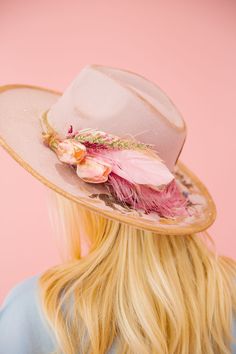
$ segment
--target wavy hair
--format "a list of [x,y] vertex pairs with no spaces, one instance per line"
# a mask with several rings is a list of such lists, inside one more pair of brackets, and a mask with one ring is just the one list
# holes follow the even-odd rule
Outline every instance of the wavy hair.
[[[107,218],[72,201],[50,190],[50,209],[53,222],[60,237],[66,241],[65,247],[67,251],[61,264],[54,266],[43,273],[39,281],[42,305],[46,318],[55,335],[58,346],[55,353],[74,354],[81,353],[106,354],[114,342],[116,353],[149,354],[230,354],[231,341],[236,342],[232,336],[233,314],[236,310],[236,261],[228,257],[217,255],[214,242],[208,232],[204,232],[182,236],[162,235],[149,231],[145,231],[123,223]],[[86,257],[81,257],[80,239],[86,234],[92,247]]]

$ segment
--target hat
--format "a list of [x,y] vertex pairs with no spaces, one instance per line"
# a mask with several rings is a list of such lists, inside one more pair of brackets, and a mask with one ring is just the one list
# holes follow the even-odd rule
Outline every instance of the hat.
[[163,234],[187,234],[204,230],[212,224],[216,217],[215,203],[206,187],[190,169],[181,162],[179,158],[185,142],[187,131],[186,124],[182,116],[168,96],[155,84],[142,76],[128,70],[93,64],[84,67],[66,89],[63,94],[46,88],[26,85],[9,85],[0,87],[0,143],[16,161],[40,181],[50,188],[67,198],[112,219],[127,223],[139,228]]

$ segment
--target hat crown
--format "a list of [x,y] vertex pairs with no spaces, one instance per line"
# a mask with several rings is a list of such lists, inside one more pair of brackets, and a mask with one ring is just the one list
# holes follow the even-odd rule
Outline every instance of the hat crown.
[[79,74],[72,82],[55,104],[53,104],[48,113],[48,120],[51,126],[64,138],[71,124],[74,130],[89,128],[98,129],[125,138],[132,137],[143,143],[153,144],[154,148],[167,166],[172,171],[182,150],[186,137],[186,125],[184,120],[173,103],[163,91],[155,84],[143,77],[135,73],[129,71],[111,67],[98,65],[87,65],[81,70]]

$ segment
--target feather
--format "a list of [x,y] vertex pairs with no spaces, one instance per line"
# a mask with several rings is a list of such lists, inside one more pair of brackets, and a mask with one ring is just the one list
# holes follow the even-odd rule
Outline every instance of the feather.
[[188,199],[183,195],[179,189],[175,180],[173,180],[160,191],[154,189],[149,186],[145,185],[136,185],[119,176],[112,172],[108,175],[108,182],[107,180],[106,185],[110,192],[121,202],[130,206],[135,209],[143,209],[147,214],[152,211],[157,212],[159,216],[169,218],[179,216],[188,216],[187,207]]

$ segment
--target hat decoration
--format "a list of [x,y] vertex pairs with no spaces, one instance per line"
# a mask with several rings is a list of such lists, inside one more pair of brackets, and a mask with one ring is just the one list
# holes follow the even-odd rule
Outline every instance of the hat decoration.
[[[74,169],[79,178],[88,183],[104,183],[110,193],[120,202],[124,205],[134,209],[143,209],[145,213],[156,212],[160,216],[166,218],[174,218],[189,215],[188,206],[190,202],[185,193],[180,190],[174,175],[170,171],[151,144],[142,143],[134,138],[127,139],[93,128],[86,128],[75,131],[70,124],[66,136],[63,140],[53,129],[47,129],[42,132],[42,136],[44,144],[54,151],[61,162],[67,164]],[[42,117],[44,124],[47,128],[50,126],[47,120],[47,112],[45,112]]]

